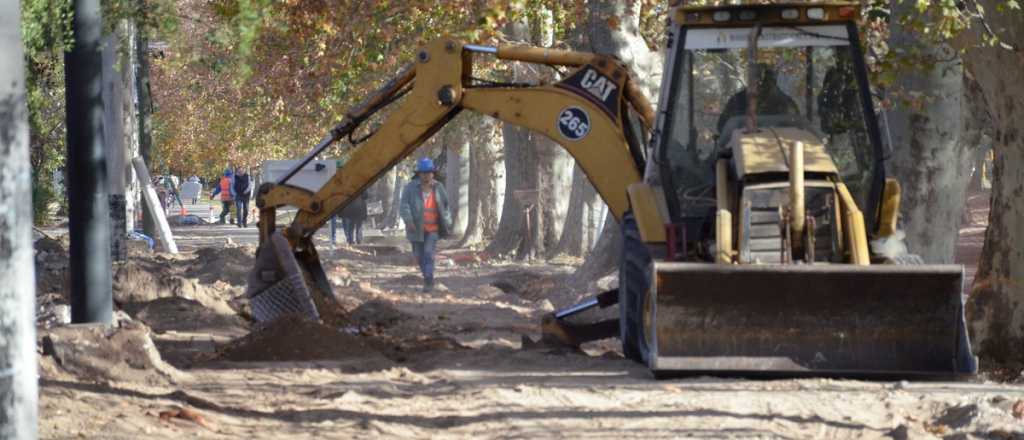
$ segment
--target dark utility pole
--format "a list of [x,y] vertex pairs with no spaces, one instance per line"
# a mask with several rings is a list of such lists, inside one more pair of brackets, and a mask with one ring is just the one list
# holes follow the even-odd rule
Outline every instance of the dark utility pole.
[[110,239],[111,227],[110,222],[103,126],[102,73],[102,18],[99,0],[75,0],[73,24],[74,44],[72,51],[65,54],[68,147],[67,158],[69,181],[68,185],[70,244],[70,278],[72,323],[92,322],[110,323],[112,311]]
[[29,139],[24,58],[20,28],[19,1],[0,1],[0,59],[4,60],[0,65],[0,439],[33,439],[37,437],[37,416],[38,382],[36,369],[37,355],[35,351],[35,282],[31,234],[32,210],[29,152]]

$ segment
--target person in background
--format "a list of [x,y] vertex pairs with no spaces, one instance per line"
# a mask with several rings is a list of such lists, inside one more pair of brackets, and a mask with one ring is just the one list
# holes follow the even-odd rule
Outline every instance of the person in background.
[[252,181],[246,169],[242,167],[237,167],[233,185],[236,197],[235,201],[237,217],[237,225],[242,228],[247,227],[248,220],[249,204],[252,193]]
[[451,228],[451,220],[447,194],[443,185],[434,180],[435,169],[432,159],[423,158],[418,161],[415,169],[416,175],[403,189],[400,201],[400,214],[405,224],[407,239],[411,242],[414,254],[424,279],[423,291],[428,292],[434,289],[434,258],[437,240],[446,237]]
[[222,210],[218,224],[225,224],[226,217],[230,214],[230,210],[236,198],[233,175],[232,170],[229,168],[225,170],[219,182],[211,194],[210,199],[213,200],[219,193],[222,206]]
[[[203,184],[199,180],[199,176],[190,176],[187,183],[194,183],[199,186],[199,190],[192,192],[197,196],[191,197],[191,201],[193,201],[193,205],[199,205],[199,196],[200,192],[203,192]],[[194,185],[188,185],[191,186],[196,186]]]
[[367,206],[365,193],[361,193],[343,209],[341,215],[346,239],[348,244],[361,244],[363,236],[362,231],[362,225],[367,216]]

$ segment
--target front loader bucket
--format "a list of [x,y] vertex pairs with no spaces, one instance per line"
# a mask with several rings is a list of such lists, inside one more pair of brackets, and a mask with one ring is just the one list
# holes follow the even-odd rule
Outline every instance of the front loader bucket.
[[765,376],[838,376],[851,377],[950,378],[977,373],[977,362],[970,350],[963,314],[962,286],[963,272],[961,265],[894,266],[814,265],[732,265],[656,262],[644,318],[649,366],[656,375],[689,374],[715,374]]
[[261,246],[257,251],[255,267],[249,274],[246,295],[249,299],[253,316],[259,323],[266,323],[285,315],[297,314],[312,320],[320,320],[325,300],[333,297],[315,250],[310,242],[305,250],[296,254],[285,237],[277,230]]

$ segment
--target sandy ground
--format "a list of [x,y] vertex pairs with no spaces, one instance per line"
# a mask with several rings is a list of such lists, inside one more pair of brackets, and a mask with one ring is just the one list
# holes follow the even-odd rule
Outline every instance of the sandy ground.
[[[298,326],[258,328],[248,321],[242,291],[256,230],[224,226],[176,227],[182,256],[136,254],[115,279],[115,297],[131,323],[98,338],[100,345],[111,343],[118,350],[141,349],[137,357],[98,355],[88,363],[104,368],[80,368],[85,354],[40,354],[40,435],[45,438],[624,438],[1024,438],[1024,385],[989,380],[987,375],[966,382],[874,382],[822,379],[753,380],[701,377],[656,382],[643,367],[621,358],[614,340],[585,345],[585,352],[523,347],[522,337],[536,337],[539,316],[565,304],[538,296],[530,287],[547,285],[573,269],[569,266],[479,262],[470,250],[445,250],[440,260],[437,291],[423,294],[403,240],[372,234],[365,246],[331,248],[321,242],[325,269],[344,310],[344,322],[337,326]],[[41,262],[48,292],[40,292],[41,315],[60,303],[58,261],[50,256]],[[40,340],[65,330],[40,323]],[[144,273],[151,273],[159,287],[146,288]]]

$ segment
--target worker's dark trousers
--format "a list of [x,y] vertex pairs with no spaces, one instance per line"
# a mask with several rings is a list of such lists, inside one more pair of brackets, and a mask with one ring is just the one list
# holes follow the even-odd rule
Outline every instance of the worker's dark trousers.
[[222,200],[222,211],[219,218],[219,223],[222,224],[226,223],[226,218],[230,213],[231,208],[235,201],[229,200]]
[[237,224],[242,227],[247,227],[249,199],[247,197],[243,197],[235,201],[236,209],[236,216]]
[[438,237],[437,232],[424,232],[424,241],[420,242],[414,241],[411,242],[414,254],[421,271],[426,286],[433,286],[434,282],[434,259]]

